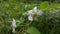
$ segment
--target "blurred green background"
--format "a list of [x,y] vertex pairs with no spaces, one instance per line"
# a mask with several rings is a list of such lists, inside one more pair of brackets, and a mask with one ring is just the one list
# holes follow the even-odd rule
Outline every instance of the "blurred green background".
[[[0,0],[0,34],[13,34],[12,31],[11,25],[12,19],[13,18],[15,18],[17,23],[16,32],[16,34],[60,34],[60,0]],[[43,10],[44,14],[41,16],[40,16],[38,21],[33,21],[29,26],[25,25],[30,23],[30,22],[27,17],[28,16],[21,15],[24,13],[28,11],[29,10],[30,10],[35,7],[36,6],[39,8],[37,9]]]

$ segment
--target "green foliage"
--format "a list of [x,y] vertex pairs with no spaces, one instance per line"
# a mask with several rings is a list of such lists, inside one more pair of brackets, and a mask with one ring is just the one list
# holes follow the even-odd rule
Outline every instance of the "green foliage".
[[47,8],[53,8],[60,7],[60,4],[53,3]]
[[[26,0],[28,1],[24,0],[0,0],[0,34],[11,34],[12,32],[11,33],[12,29],[11,26],[12,18],[15,18],[17,23],[16,26],[17,24],[16,30],[16,34],[25,34],[23,33],[30,34],[60,34],[60,3],[56,4],[58,3],[52,3],[50,6],[48,0],[47,1],[41,0],[42,1],[38,0]],[[21,15],[23,14],[29,10],[30,10],[35,7],[35,6],[39,7],[37,8],[43,10],[44,14],[42,16],[38,17],[38,21],[35,21],[31,22],[28,20],[28,16],[26,15]],[[36,2],[37,5],[35,5]],[[29,1],[30,1],[30,2],[29,3]],[[42,2],[43,1],[45,2]],[[39,4],[38,5],[38,3],[39,3]]]
[[42,2],[37,6],[41,9],[46,9],[48,6],[48,2],[46,0],[45,2]]
[[28,33],[33,34],[42,34],[34,27],[29,27],[27,30]]

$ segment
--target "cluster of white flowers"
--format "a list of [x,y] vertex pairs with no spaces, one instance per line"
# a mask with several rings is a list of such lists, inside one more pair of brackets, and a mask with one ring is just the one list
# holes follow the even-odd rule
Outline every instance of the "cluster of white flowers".
[[34,9],[28,11],[28,16],[29,14],[28,19],[28,20],[33,21],[33,20],[37,20],[37,16],[41,16],[43,14],[42,10],[38,10],[37,7],[32,8]]
[[12,26],[12,32],[15,33],[16,23],[15,19],[13,17]]
[[[28,20],[32,21],[38,18],[36,17],[38,16],[40,16],[44,13],[42,11],[37,9],[37,7],[34,7],[34,8],[26,13],[26,12],[22,15],[28,14]],[[12,26],[12,32],[15,33],[16,23],[15,19],[13,17]]]

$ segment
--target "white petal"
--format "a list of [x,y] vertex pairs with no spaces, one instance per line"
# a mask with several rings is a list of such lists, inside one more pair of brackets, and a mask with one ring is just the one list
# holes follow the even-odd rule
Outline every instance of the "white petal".
[[37,12],[37,7],[34,7],[33,10],[35,12]]
[[35,10],[38,8],[36,7],[32,8]]
[[44,13],[43,12],[42,10],[38,10],[37,15],[40,16]]
[[12,27],[16,27],[16,22],[14,18],[13,17],[12,26]]
[[29,12],[28,10],[28,13],[29,15],[33,13],[31,9]]
[[15,28],[13,28],[12,32],[15,33]]
[[28,20],[33,21],[33,20],[32,16],[28,16]]

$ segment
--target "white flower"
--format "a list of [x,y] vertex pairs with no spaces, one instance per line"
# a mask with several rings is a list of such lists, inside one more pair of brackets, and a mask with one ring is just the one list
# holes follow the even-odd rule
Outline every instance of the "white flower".
[[15,33],[16,22],[14,18],[13,17],[12,26],[12,30],[13,28],[12,32]]
[[12,32],[15,33],[15,28],[13,28]]
[[33,20],[37,20],[37,16],[41,16],[43,14],[42,10],[38,10],[37,7],[34,7],[32,10],[28,11],[29,17],[28,15],[28,20],[33,21]]
[[16,27],[16,22],[14,18],[13,17],[12,26],[15,27]]
[[31,15],[27,17],[29,18],[28,19],[31,21],[33,21],[33,19]]

